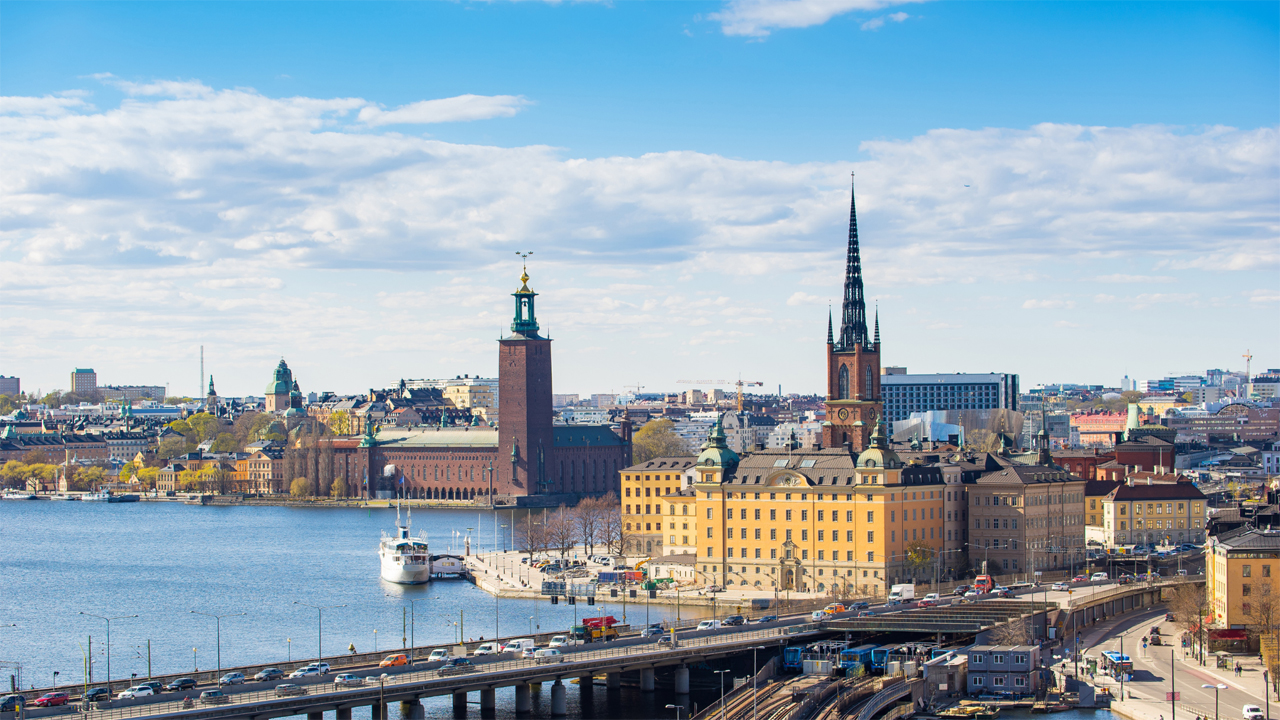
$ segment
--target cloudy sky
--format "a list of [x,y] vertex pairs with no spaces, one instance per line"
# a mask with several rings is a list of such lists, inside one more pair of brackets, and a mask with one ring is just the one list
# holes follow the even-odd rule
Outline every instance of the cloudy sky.
[[196,393],[200,345],[222,395],[261,394],[278,357],[287,357],[305,391],[353,392],[410,378],[496,373],[495,338],[509,325],[521,251],[528,251],[541,324],[555,340],[557,392],[681,389],[677,381],[743,378],[795,393],[821,390],[827,304],[840,302],[851,173],[855,172],[868,295],[879,304],[885,361],[918,372],[1020,372],[1025,387],[1044,382],[1102,383],[1243,366],[1242,353],[1252,349],[1255,368],[1280,366],[1280,7],[1274,3],[946,3],[881,0],[728,0],[724,2],[458,2],[447,3],[4,3],[0,51],[0,374],[21,376],[24,390],[65,388],[72,367],[95,367],[102,383],[169,383],[172,392]]

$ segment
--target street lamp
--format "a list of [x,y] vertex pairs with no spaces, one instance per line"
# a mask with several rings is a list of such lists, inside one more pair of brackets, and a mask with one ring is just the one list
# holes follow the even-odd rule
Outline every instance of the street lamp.
[[286,638],[287,648],[288,653],[287,657],[289,662],[291,663],[291,638]]
[[377,638],[378,630],[374,628],[373,632],[374,644],[374,652],[377,653],[378,651]]
[[667,704],[664,708],[670,710],[674,709],[676,712],[676,720],[680,720],[681,716],[680,714],[683,709],[681,705]]
[[312,605],[298,601],[294,601],[293,604],[300,605],[318,610],[317,656],[317,660],[322,659],[322,613],[324,609],[334,609],[346,607],[346,604],[327,606],[318,606]]
[[1219,707],[1218,703],[1219,693],[1220,690],[1228,689],[1228,686],[1224,684],[1203,684],[1201,688],[1210,689],[1214,689],[1215,693],[1215,720],[1219,720]]
[[756,646],[751,648],[753,655],[753,675],[752,679],[753,685],[753,720],[758,717],[758,708],[757,704],[758,696],[758,679],[757,681],[758,672],[757,651],[767,648],[763,646]]
[[106,670],[107,676],[106,680],[108,693],[110,693],[111,685],[110,660],[110,624],[111,620],[115,620],[133,618],[137,618],[139,615],[120,616],[108,617],[82,612],[78,614],[105,620],[107,625],[107,666]]
[[217,668],[219,673],[221,669],[220,650],[220,620],[225,617],[245,616],[248,613],[241,613],[222,615],[218,615],[191,610],[190,613],[215,618],[216,622],[217,644]]
[[724,675],[732,670],[729,669],[722,670],[715,670],[714,673],[720,675],[721,697],[721,720],[725,720],[725,700],[724,679]]

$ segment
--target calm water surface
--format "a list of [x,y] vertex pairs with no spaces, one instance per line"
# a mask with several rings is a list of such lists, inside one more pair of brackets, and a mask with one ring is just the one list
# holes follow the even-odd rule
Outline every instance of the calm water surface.
[[[38,501],[0,501],[0,626],[0,649],[0,661],[21,662],[23,685],[48,685],[57,670],[60,683],[83,681],[84,652],[92,635],[95,681],[106,676],[106,622],[80,614],[139,617],[111,621],[111,678],[147,675],[147,641],[155,675],[217,667],[216,621],[189,611],[221,615],[246,614],[221,620],[221,663],[223,667],[315,656],[317,648],[317,611],[294,602],[323,606],[346,605],[323,612],[323,653],[342,654],[351,643],[361,652],[377,650],[400,649],[402,635],[411,632],[419,645],[455,641],[461,621],[465,637],[494,637],[496,619],[501,635],[525,633],[536,623],[544,631],[567,628],[577,615],[622,614],[622,605],[572,607],[531,600],[497,600],[465,581],[437,581],[425,586],[400,586],[380,581],[376,550],[381,531],[394,532],[395,510],[267,507],[207,507],[168,503],[116,504]],[[459,510],[424,510],[414,513],[414,528],[425,530],[434,552],[462,551],[455,533],[472,533],[474,550],[489,551],[495,544],[493,514]],[[628,603],[627,618],[632,624],[645,622],[645,606]],[[654,605],[648,615],[655,622],[676,615],[673,608]],[[413,599],[413,627],[406,632],[404,619]],[[697,609],[683,608],[681,616],[697,616]],[[498,522],[510,524],[508,512]]]

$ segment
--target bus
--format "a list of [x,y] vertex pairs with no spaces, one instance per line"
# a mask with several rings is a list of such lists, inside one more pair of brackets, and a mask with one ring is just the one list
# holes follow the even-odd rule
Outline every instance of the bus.
[[873,644],[867,644],[843,650],[840,654],[840,668],[848,669],[859,666],[869,669],[872,653],[877,647]]
[[1101,654],[1100,670],[1115,677],[1119,674],[1131,674],[1133,671],[1133,664],[1130,656],[1114,651],[1106,651]]

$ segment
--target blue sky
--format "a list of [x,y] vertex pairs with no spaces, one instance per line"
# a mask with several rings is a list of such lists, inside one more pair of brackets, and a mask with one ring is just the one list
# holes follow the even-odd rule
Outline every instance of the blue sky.
[[[304,389],[353,391],[410,377],[494,372],[492,337],[506,320],[515,249],[533,249],[543,321],[557,338],[557,391],[607,391],[635,381],[663,389],[686,377],[752,376],[791,391],[818,391],[826,303],[838,298],[850,169],[859,171],[859,218],[867,253],[868,294],[881,300],[887,361],[922,371],[1015,371],[1024,381],[1105,382],[1238,365],[1242,351],[1278,366],[1276,333],[1260,333],[1280,305],[1280,200],[1275,140],[1280,114],[1280,7],[1273,3],[897,3],[880,0],[757,0],[753,2],[487,3],[0,3],[0,126],[6,211],[0,211],[0,373],[21,375],[29,389],[65,386],[66,367],[94,365],[106,381],[194,384],[193,350],[201,344],[225,394],[259,393],[279,354],[300,369]],[[1220,340],[1168,345],[1170,322]],[[1163,347],[1162,351],[1093,352],[1084,348]],[[1028,344],[1037,327],[1054,340]]]

